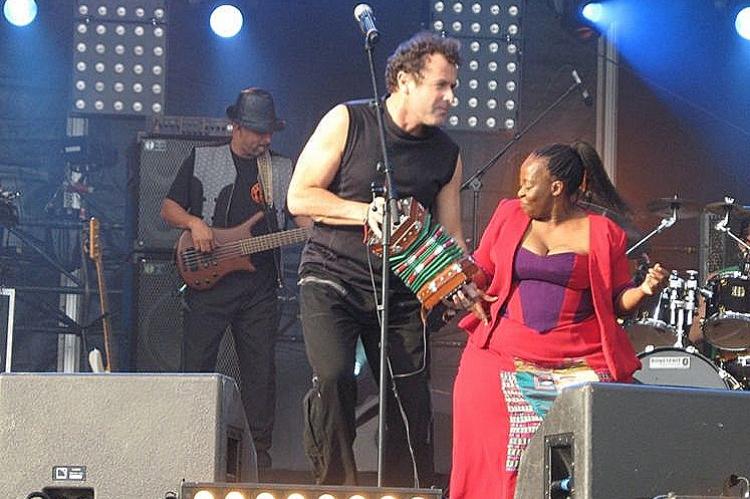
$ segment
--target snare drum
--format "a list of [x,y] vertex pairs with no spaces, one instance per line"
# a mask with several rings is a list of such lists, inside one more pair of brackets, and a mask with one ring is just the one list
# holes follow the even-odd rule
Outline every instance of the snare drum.
[[750,281],[746,275],[736,271],[721,272],[708,281],[707,286],[712,294],[706,305],[706,317],[703,331],[705,339],[714,346],[720,349],[735,351],[740,351],[750,347]]
[[634,373],[634,378],[644,384],[724,389],[737,389],[741,386],[730,374],[716,366],[707,358],[695,351],[671,347],[661,347],[649,352],[644,352],[638,355],[642,363],[642,369]]

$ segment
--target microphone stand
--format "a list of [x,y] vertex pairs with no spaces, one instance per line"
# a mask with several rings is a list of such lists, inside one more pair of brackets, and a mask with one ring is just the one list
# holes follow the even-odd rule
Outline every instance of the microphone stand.
[[393,186],[392,171],[387,151],[383,115],[384,110],[379,97],[373,55],[376,39],[366,35],[365,48],[367,55],[374,99],[372,104],[375,108],[382,156],[383,160],[378,169],[385,175],[384,186],[385,203],[382,236],[382,277],[381,299],[379,307],[380,315],[380,345],[379,370],[378,449],[377,464],[377,487],[382,487],[386,441],[386,412],[387,396],[386,385],[388,379],[387,360],[389,314],[389,262],[391,231],[391,222],[396,202],[396,193]]
[[517,142],[545,116],[554,109],[577,88],[582,84],[575,82],[572,85],[523,129],[517,133],[501,148],[499,152],[467,179],[460,187],[461,192],[471,187],[473,193],[472,214],[472,234],[471,239],[472,245],[472,249],[476,249],[478,240],[478,212],[480,192],[483,186],[482,179],[488,170]]

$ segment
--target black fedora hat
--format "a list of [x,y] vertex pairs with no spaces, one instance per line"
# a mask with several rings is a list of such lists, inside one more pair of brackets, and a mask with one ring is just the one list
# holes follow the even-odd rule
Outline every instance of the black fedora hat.
[[268,133],[278,131],[284,129],[286,123],[276,116],[273,99],[270,93],[262,89],[253,87],[242,90],[238,96],[235,103],[227,108],[226,112],[228,117],[233,121],[251,130],[262,133]]

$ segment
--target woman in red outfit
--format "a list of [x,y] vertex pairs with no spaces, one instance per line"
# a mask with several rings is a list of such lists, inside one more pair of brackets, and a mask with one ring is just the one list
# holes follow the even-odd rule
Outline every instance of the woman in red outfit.
[[[633,312],[644,297],[657,293],[664,285],[668,273],[658,264],[651,268],[643,284],[633,288],[625,254],[626,236],[623,230],[608,218],[584,211],[576,202],[583,196],[618,212],[625,207],[609,181],[596,151],[588,143],[556,144],[535,150],[521,166],[518,199],[500,201],[473,257],[490,282],[484,294],[495,298],[489,304],[486,321],[470,314],[459,323],[469,334],[454,387],[453,464],[450,489],[451,499],[513,499],[520,457],[562,387],[588,381],[630,381],[640,364],[625,333],[616,322],[617,315]],[[466,288],[464,294],[476,295],[476,290]]]

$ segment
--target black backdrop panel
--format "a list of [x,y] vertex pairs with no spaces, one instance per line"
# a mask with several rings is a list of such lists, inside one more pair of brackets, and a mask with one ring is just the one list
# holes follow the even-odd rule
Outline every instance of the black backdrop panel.
[[169,189],[184,159],[188,157],[193,147],[216,141],[220,139],[174,137],[170,138],[151,136],[142,136],[138,142],[139,157],[137,189],[134,194],[136,220],[135,241],[135,250],[151,252],[171,252],[180,231],[169,227],[160,217],[161,204]]

